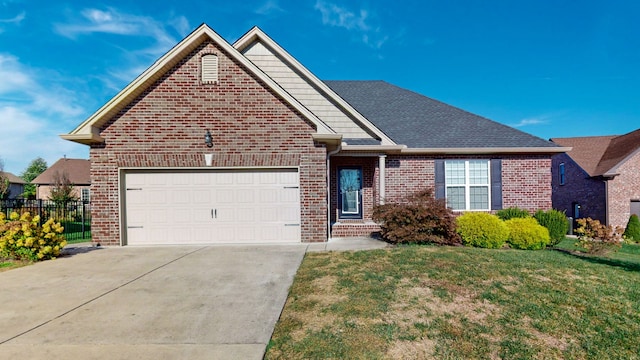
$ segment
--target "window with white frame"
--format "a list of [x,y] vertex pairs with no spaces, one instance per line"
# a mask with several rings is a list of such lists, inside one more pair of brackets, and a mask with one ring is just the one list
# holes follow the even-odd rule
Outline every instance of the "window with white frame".
[[90,189],[86,188],[83,188],[81,192],[82,197],[82,201],[86,203],[89,203],[90,201]]
[[490,160],[447,160],[444,165],[445,169],[445,186],[447,205],[454,210],[490,210],[491,206],[490,202],[491,196],[490,167]]

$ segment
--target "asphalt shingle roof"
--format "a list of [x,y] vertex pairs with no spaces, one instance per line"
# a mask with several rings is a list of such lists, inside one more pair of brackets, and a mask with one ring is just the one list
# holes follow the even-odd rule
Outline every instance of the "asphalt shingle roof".
[[556,138],[550,139],[555,143],[561,146],[572,147],[572,150],[566,153],[591,176],[600,176],[611,172],[615,173],[617,167],[632,154],[640,150],[640,128],[624,135],[563,138]]
[[79,159],[61,158],[32,181],[33,184],[50,185],[55,183],[54,179],[57,173],[62,174],[65,172],[70,182],[75,185],[91,185],[90,170],[90,161],[85,159]]
[[28,183],[21,178],[17,176],[12,173],[8,172],[4,172],[0,171],[0,175],[2,175],[10,182],[8,183],[17,184],[26,184]]
[[328,86],[376,126],[397,143],[406,145],[413,148],[480,148],[513,147],[519,148],[534,147],[558,147],[553,143],[529,134],[419,94],[382,81],[324,81]]

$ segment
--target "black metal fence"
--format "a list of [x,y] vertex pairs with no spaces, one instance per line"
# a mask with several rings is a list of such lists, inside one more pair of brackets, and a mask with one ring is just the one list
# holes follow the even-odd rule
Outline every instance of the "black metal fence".
[[39,215],[42,223],[51,218],[61,223],[64,228],[64,235],[68,242],[76,242],[91,239],[91,221],[90,202],[74,201],[62,203],[46,200],[36,200],[12,199],[10,200],[0,200],[0,209],[8,218],[11,212],[15,211],[19,213],[30,212],[33,216]]

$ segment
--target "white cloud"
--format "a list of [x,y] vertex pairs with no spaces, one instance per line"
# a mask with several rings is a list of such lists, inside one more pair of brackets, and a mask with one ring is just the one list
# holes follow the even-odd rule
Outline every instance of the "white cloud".
[[282,9],[276,0],[268,0],[260,6],[254,11],[256,14],[263,15],[270,15],[284,12],[284,9]]
[[539,125],[548,123],[548,116],[538,116],[540,117],[535,117],[522,119],[517,123],[511,125],[509,126],[517,127],[521,127],[533,125]]
[[[178,39],[171,35],[165,26],[164,22],[158,21],[151,17],[122,13],[112,7],[105,10],[90,8],[81,11],[82,18],[76,21],[68,23],[58,23],[54,25],[54,30],[59,34],[71,39],[75,39],[83,35],[90,35],[94,33],[102,33],[119,35],[151,38],[155,41],[155,45],[150,48],[142,50],[142,52],[156,56],[165,52],[177,43]],[[166,23],[181,33],[185,32],[188,25],[186,18],[179,16],[168,20]]]
[[357,11],[353,11],[339,5],[322,0],[317,0],[314,8],[320,12],[322,16],[322,23],[329,26],[341,28],[354,32],[360,35],[360,40],[365,44],[375,49],[379,49],[386,43],[389,38],[387,35],[382,34],[380,27],[371,25],[372,21],[370,18],[369,11],[365,9],[360,9]]
[[330,3],[320,0],[318,0],[315,5],[315,9],[320,11],[322,15],[322,24],[344,28],[348,30],[356,29],[362,31],[367,31],[371,28],[367,25],[366,21],[368,13],[366,10],[361,9],[358,15],[351,11],[336,4]]
[[19,13],[19,14],[12,18],[2,19],[0,19],[0,23],[8,23],[19,24],[24,20],[26,16],[26,12],[24,11],[23,11]]
[[72,126],[80,122],[80,117],[85,111],[77,102],[77,96],[60,85],[54,82],[48,82],[39,75],[47,72],[40,69],[33,69],[21,64],[18,58],[9,54],[0,54],[0,78],[5,79],[0,84],[0,144],[0,156],[5,164],[5,170],[19,175],[33,158],[40,156],[52,162],[66,154],[70,157],[87,157],[87,148],[58,138],[58,134],[68,132]]

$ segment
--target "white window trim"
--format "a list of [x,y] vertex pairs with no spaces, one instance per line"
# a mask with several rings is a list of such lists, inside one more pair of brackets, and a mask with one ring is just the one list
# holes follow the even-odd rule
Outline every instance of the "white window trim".
[[[492,207],[491,180],[491,161],[488,159],[465,159],[467,160],[459,159],[454,160],[445,160],[445,199],[448,199],[449,187],[460,187],[464,186],[465,190],[465,209],[456,209],[453,211],[491,211]],[[456,161],[464,162],[465,170],[465,184],[453,184],[451,185],[446,182],[446,166],[447,162],[453,162]],[[486,184],[470,184],[470,169],[469,162],[471,161],[486,161],[487,165],[487,180],[488,180]],[[484,209],[471,209],[470,190],[471,187],[477,187],[480,186],[486,186],[488,199],[488,208]]]

